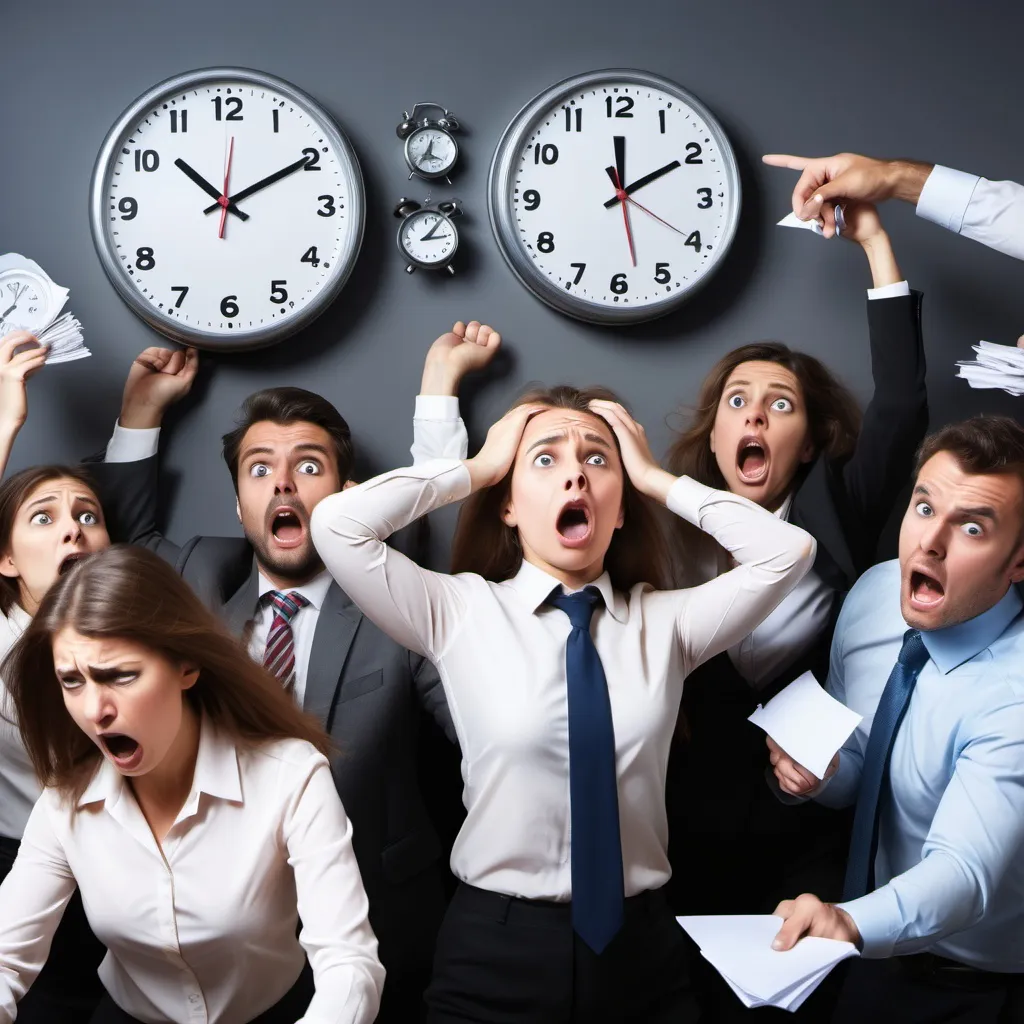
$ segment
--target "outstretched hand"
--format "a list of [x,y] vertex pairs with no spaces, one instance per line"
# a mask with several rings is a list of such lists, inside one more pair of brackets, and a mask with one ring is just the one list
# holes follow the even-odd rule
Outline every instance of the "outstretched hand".
[[17,330],[0,339],[0,421],[7,430],[15,432],[23,425],[27,416],[27,397],[26,380],[42,368],[49,352],[49,346],[39,344],[34,335],[25,330]]
[[194,348],[185,350],[148,347],[136,358],[129,372],[123,394],[119,425],[129,428],[149,428],[159,426],[167,409],[189,393],[198,369],[198,354]]
[[453,326],[452,330],[441,335],[432,344],[426,356],[421,384],[420,394],[455,395],[462,379],[466,374],[481,370],[490,363],[500,348],[501,340],[500,334],[487,325],[474,320],[466,324],[460,321]]

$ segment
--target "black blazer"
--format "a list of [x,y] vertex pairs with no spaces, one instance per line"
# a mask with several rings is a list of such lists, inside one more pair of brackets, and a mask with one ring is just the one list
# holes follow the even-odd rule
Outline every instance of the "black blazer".
[[[336,749],[332,768],[337,789],[353,825],[353,844],[370,904],[370,918],[380,944],[380,956],[389,972],[429,967],[434,938],[432,934],[444,910],[439,859],[442,849],[420,790],[417,745],[421,707],[427,710],[454,744],[456,736],[438,673],[431,663],[401,647],[369,621],[336,583],[332,583],[318,618],[310,656],[303,706],[324,724]],[[258,602],[258,573],[252,548],[243,538],[196,537],[180,547],[164,538],[156,528],[157,461],[155,457],[130,463],[96,463],[88,468],[97,481],[104,512],[124,536],[131,536],[172,563],[203,600],[239,637],[246,636]]]

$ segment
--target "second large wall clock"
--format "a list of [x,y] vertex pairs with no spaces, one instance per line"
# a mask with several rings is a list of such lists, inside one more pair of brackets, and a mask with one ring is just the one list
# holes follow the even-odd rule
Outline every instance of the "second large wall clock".
[[725,133],[708,109],[686,90],[665,78],[637,70],[611,69],[574,76],[544,91],[522,108],[501,136],[489,170],[488,201],[491,224],[504,257],[523,284],[553,308],[585,321],[604,324],[637,322],[661,316],[675,309],[709,278],[725,256],[735,234],[740,208],[740,181],[735,157]]
[[363,182],[357,157],[339,125],[313,98],[283,80],[249,69],[222,67],[189,72],[164,81],[140,96],[116,121],[102,145],[92,177],[90,219],[95,245],[109,279],[132,310],[158,331],[179,342],[210,349],[249,349],[271,344],[309,324],[337,297],[353,267],[362,242],[365,208]]

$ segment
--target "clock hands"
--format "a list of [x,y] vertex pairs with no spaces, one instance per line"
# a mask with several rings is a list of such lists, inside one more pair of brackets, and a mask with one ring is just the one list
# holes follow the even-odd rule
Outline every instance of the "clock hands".
[[[309,159],[305,156],[278,171],[260,180],[229,198],[229,204],[234,204],[243,200],[273,184],[303,167]],[[208,214],[219,208],[220,193],[217,194],[218,202],[213,204],[203,211]]]
[[[182,159],[175,159],[175,165],[181,170],[205,192],[216,199],[216,203],[204,212],[210,212],[220,207],[221,192],[204,178]],[[243,221],[248,219],[248,215],[237,208],[232,198],[226,209],[237,216]]]
[[441,238],[448,237],[447,233],[444,235],[438,236],[434,233],[445,223],[439,218],[433,225],[428,233],[419,240],[421,241],[434,240],[438,240]]
[[233,156],[233,150],[234,138],[232,135],[230,142],[225,168],[224,181],[222,192],[218,200],[221,207],[221,214],[218,235],[220,239],[224,238],[225,223],[230,201],[228,198],[228,189],[230,172]]
[[[627,203],[623,202],[621,206],[627,238],[632,264],[635,268],[637,264],[628,210]],[[619,183],[621,179],[618,172],[615,168],[608,168],[616,185],[617,194],[621,194],[622,198],[627,198],[625,191],[621,189]],[[616,143],[620,139],[616,137]],[[617,148],[617,157],[618,155],[618,145]]]
[[627,190],[619,189],[617,185],[617,175],[615,169],[611,167],[607,167],[606,172],[616,186],[616,196],[615,203],[624,200],[623,207],[628,203],[640,209],[656,220],[672,230],[682,235],[687,234],[657,215],[628,195]]
[[[628,195],[647,185],[673,170],[681,166],[680,161],[675,160],[633,182],[623,190]],[[603,204],[607,208],[611,208],[621,199],[617,195]],[[624,180],[620,169],[619,174],[619,181]]]
[[617,175],[617,189],[621,189],[626,181],[625,168],[625,137],[616,135],[613,139],[615,158],[615,171]]

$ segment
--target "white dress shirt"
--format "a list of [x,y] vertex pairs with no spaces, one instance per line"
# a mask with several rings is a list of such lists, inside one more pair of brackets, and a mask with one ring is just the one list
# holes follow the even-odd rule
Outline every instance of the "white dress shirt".
[[[312,538],[331,573],[367,616],[399,643],[430,658],[438,668],[461,745],[467,818],[452,851],[452,871],[466,883],[509,895],[563,901],[571,899],[568,718],[565,661],[570,624],[564,613],[544,603],[559,582],[525,561],[515,578],[496,584],[470,573],[453,576],[427,571],[384,543],[391,533],[433,509],[468,496],[471,478],[462,461],[438,460],[416,467],[393,471],[323,500],[312,513]],[[664,785],[668,756],[684,679],[695,666],[738,641],[782,599],[814,561],[814,539],[742,498],[710,489],[684,476],[673,485],[668,507],[708,532],[735,557],[738,567],[698,588],[659,592],[639,583],[627,595],[613,591],[607,572],[594,581],[605,601],[595,612],[591,631],[606,673],[615,734],[625,891],[628,896],[662,886],[670,876]]]
[[[14,721],[14,708],[8,692],[0,679],[0,836],[16,840],[20,840],[32,809],[42,791]],[[32,619],[20,606],[14,605],[7,615],[0,615],[0,661],[4,658]]]
[[283,740],[243,746],[203,721],[191,792],[166,837],[158,846],[128,782],[106,759],[74,807],[55,790],[46,789],[31,814],[16,864],[0,889],[0,1024],[14,1021],[16,1004],[43,965],[61,913],[78,885],[92,930],[109,949],[98,972],[110,996],[127,1013],[150,1024],[243,1024],[275,1004],[294,984],[308,955],[317,989],[302,1024],[369,1024],[376,1018],[384,975],[351,842],[351,827],[337,794],[327,759],[303,740]]
[[917,215],[1018,259],[1024,259],[1024,186],[1011,181],[993,181],[936,164],[925,183],[917,205]]

